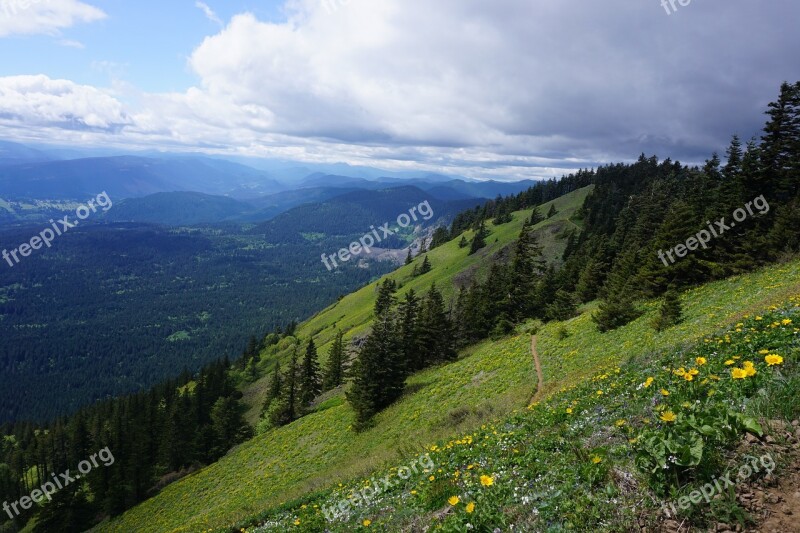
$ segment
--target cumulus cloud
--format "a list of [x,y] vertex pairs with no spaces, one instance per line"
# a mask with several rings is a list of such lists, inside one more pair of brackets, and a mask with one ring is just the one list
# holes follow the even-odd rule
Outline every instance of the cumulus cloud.
[[42,75],[27,76],[0,77],[0,123],[7,127],[55,127],[72,130],[88,130],[117,131],[123,126],[130,123],[121,103],[112,96],[94,87],[79,85],[67,80],[54,80]]
[[15,35],[38,34],[47,34],[56,35],[62,29],[67,28],[79,23],[93,22],[107,17],[103,11],[95,7],[77,0],[0,0],[0,37]]
[[191,54],[188,64],[198,78],[197,86],[180,93],[140,95],[135,108],[118,114],[128,120],[116,138],[259,155],[376,164],[398,168],[422,168],[487,177],[549,176],[603,162],[634,158],[641,152],[697,162],[724,147],[731,134],[754,135],[763,123],[763,107],[776,96],[781,81],[800,79],[800,64],[794,51],[800,48],[800,33],[793,31],[792,21],[800,19],[800,4],[787,0],[758,4],[745,0],[730,0],[724,3],[693,2],[668,16],[657,2],[606,1],[577,4],[554,0],[495,0],[490,3],[474,0],[287,0],[285,22],[267,22],[250,13],[238,14],[216,34],[208,37]]

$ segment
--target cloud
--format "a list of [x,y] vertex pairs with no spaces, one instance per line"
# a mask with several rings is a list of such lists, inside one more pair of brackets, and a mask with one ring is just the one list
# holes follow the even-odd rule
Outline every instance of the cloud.
[[79,41],[66,39],[62,39],[58,41],[57,40],[57,44],[64,47],[68,47],[80,49],[84,49],[85,45]]
[[195,4],[196,7],[202,10],[206,17],[211,21],[221,26],[225,26],[223,22],[217,15],[208,5],[198,0]]
[[58,35],[60,30],[77,24],[97,21],[106,18],[106,14],[101,10],[88,4],[75,0],[0,0],[0,38],[14,35],[41,34]]
[[[248,12],[234,16],[226,26],[197,45],[188,62],[199,83],[185,91],[166,94],[136,94],[104,121],[119,127],[91,132],[109,142],[125,142],[317,161],[337,160],[358,164],[381,162],[384,167],[456,172],[476,177],[546,177],[604,162],[635,159],[641,152],[696,162],[725,147],[731,134],[754,135],[764,123],[764,106],[776,96],[780,82],[800,80],[800,63],[791,51],[800,49],[800,33],[793,31],[792,21],[800,19],[800,3],[784,0],[757,5],[747,0],[690,4],[669,16],[659,4],[612,0],[576,4],[556,0],[496,0],[489,4],[475,0],[288,0],[285,22],[267,22]],[[33,121],[48,108],[27,107]]]
[[93,87],[76,84],[67,80],[54,80],[42,75],[35,76],[14,76],[0,78],[0,125],[9,128],[32,128],[41,127],[80,131],[96,131],[111,132],[131,123],[129,118],[123,110],[122,104],[111,95]]

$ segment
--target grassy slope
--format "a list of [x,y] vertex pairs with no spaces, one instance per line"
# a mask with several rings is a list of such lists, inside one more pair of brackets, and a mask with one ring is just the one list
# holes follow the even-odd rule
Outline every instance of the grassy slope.
[[[527,335],[519,335],[496,342],[487,342],[472,349],[458,362],[413,376],[406,398],[380,415],[376,429],[357,435],[347,430],[352,414],[339,395],[324,404],[326,408],[289,426],[258,437],[234,450],[218,463],[165,489],[161,494],[99,529],[119,531],[194,531],[224,528],[307,493],[366,475],[379,465],[401,465],[401,457],[417,453],[422,446],[441,438],[471,430],[490,418],[501,418],[515,408],[524,407],[535,383]],[[698,288],[685,295],[685,323],[662,334],[654,334],[647,324],[656,309],[630,325],[608,335],[597,334],[587,313],[565,324],[571,335],[563,341],[557,341],[558,324],[547,325],[540,333],[540,346],[549,391],[566,389],[628,358],[660,348],[673,348],[694,341],[745,315],[782,302],[800,291],[800,261]]]
[[[487,247],[469,257],[468,250],[457,247],[460,237],[427,253],[434,269],[429,273],[415,278],[411,276],[415,264],[420,264],[422,260],[417,258],[414,263],[402,267],[387,276],[401,283],[403,287],[398,292],[398,298],[402,298],[410,288],[423,295],[434,282],[440,288],[446,301],[455,295],[454,284],[459,280],[465,281],[474,273],[483,274],[488,267],[487,259],[516,240],[525,219],[530,218],[531,210],[516,212],[512,222],[496,227],[489,225],[490,235],[487,239]],[[300,339],[307,339],[313,335],[323,362],[338,328],[344,332],[345,341],[366,333],[373,316],[373,308],[377,286],[382,279],[348,295],[335,304],[318,313],[298,327],[296,334]],[[566,245],[565,239],[560,238],[564,231],[578,227],[570,219],[582,205],[593,186],[589,186],[559,198],[540,207],[540,213],[545,214],[553,204],[559,212],[553,217],[538,224],[534,229],[548,261],[558,263]],[[265,377],[244,388],[244,401],[251,407],[246,415],[247,422],[255,424],[258,420],[269,380],[268,369],[276,357],[265,357],[263,368]],[[277,359],[286,359],[291,346],[287,343],[277,355]],[[469,241],[474,232],[464,233]]]
[[[348,519],[325,524],[319,509],[347,499],[367,482],[355,480],[329,492],[314,494],[290,507],[262,515],[263,526],[254,531],[354,531],[367,519],[376,530],[422,530],[446,515],[448,496],[457,495],[477,502],[483,513],[467,515],[461,502],[443,531],[462,531],[465,523],[491,522],[490,530],[509,517],[523,530],[542,530],[538,517],[580,530],[615,530],[636,528],[637,512],[641,511],[641,501],[651,498],[643,482],[628,493],[592,490],[585,480],[595,474],[609,475],[606,465],[582,467],[580,454],[594,450],[609,462],[614,461],[617,473],[634,471],[627,441],[629,427],[652,409],[650,391],[634,392],[648,376],[663,374],[656,353],[683,354],[687,347],[709,346],[721,352],[711,364],[719,374],[726,350],[758,359],[751,353],[766,346],[758,345],[757,323],[767,327],[763,331],[781,331],[753,316],[779,306],[800,307],[800,261],[772,267],[757,273],[709,284],[689,292],[684,297],[685,322],[659,335],[647,325],[656,313],[655,306],[641,319],[610,334],[598,334],[590,319],[590,310],[566,324],[571,336],[562,341],[557,340],[562,324],[549,324],[541,330],[539,348],[550,393],[545,403],[469,434],[454,431],[450,441],[429,448],[437,480],[430,482],[425,473],[397,486],[368,505],[357,507]],[[495,348],[510,364],[528,356],[528,336],[518,336]],[[783,326],[788,343],[767,345],[790,358],[791,350],[798,351],[796,325]],[[494,476],[499,486],[485,500],[476,478],[484,473]],[[743,335],[746,353],[730,329],[738,320],[747,321]],[[574,407],[574,425],[565,429],[566,407]],[[650,390],[658,395],[659,386],[670,386],[660,381]],[[381,479],[388,471],[362,477]],[[507,349],[518,350],[518,356],[507,358]],[[432,406],[429,417],[437,417],[441,411]],[[708,336],[727,327],[717,340]],[[626,420],[623,428],[614,428],[617,419]],[[409,462],[409,456],[392,464],[399,466]],[[529,362],[525,362],[526,372],[534,379]],[[572,445],[586,451],[573,453]],[[459,363],[472,362],[473,356]],[[633,357],[636,363],[625,365]]]

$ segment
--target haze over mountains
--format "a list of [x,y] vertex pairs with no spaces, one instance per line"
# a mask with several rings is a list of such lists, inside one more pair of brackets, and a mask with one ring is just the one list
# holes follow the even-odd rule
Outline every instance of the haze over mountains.
[[[481,200],[520,192],[537,183],[530,180],[515,182],[477,181],[461,177],[419,172],[395,173],[340,164],[304,166],[298,163],[258,161],[259,168],[224,159],[193,155],[156,154],[142,155],[114,155],[68,158],[60,151],[50,151],[10,142],[0,142],[0,199],[6,202],[0,219],[6,222],[35,221],[51,217],[58,207],[51,202],[80,202],[104,190],[115,202],[115,209],[106,215],[107,221],[145,222],[172,225],[231,222],[262,222],[302,204],[325,201],[340,195],[360,190],[377,190],[414,186],[440,201]],[[22,205],[31,202],[50,202],[43,211]]]

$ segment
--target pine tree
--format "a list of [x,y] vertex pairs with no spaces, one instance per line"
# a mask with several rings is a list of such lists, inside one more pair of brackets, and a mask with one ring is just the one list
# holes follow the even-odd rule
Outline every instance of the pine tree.
[[546,317],[551,320],[564,321],[574,317],[577,313],[577,305],[574,296],[566,290],[560,289],[556,293],[554,301],[546,308]]
[[405,265],[411,264],[413,262],[413,258],[411,248],[409,248],[407,256],[405,260]]
[[418,339],[419,345],[423,351],[422,362],[423,366],[455,360],[457,356],[455,349],[455,338],[452,324],[447,314],[442,296],[434,283],[425,298],[419,321],[419,335]]
[[536,304],[535,299],[535,290],[538,279],[546,268],[546,262],[543,258],[542,249],[535,237],[528,227],[523,227],[516,244],[510,272],[510,293],[507,319],[518,321],[532,316]]
[[769,120],[764,129],[761,158],[763,166],[764,181],[768,181],[770,188],[759,192],[773,198],[788,199],[798,194],[798,173],[800,173],[800,82],[795,84],[783,83],[778,101],[770,103],[767,113]]
[[551,206],[547,214],[547,219],[549,219],[558,214],[558,210],[556,209],[555,204],[551,204]]
[[376,318],[371,332],[363,344],[352,370],[352,386],[346,394],[347,399],[354,409],[356,416],[354,428],[357,432],[369,427],[373,416],[398,399],[402,394],[405,384],[405,370],[402,358],[402,353],[396,330],[395,318],[392,312],[386,312]]
[[320,394],[322,390],[319,375],[318,357],[315,343],[312,337],[308,343],[302,365],[300,377],[300,403],[301,407],[305,407],[311,404],[316,397]]
[[378,288],[378,293],[374,308],[375,316],[377,317],[384,314],[394,305],[395,299],[394,294],[396,290],[396,283],[391,279],[387,278]]
[[283,384],[280,366],[280,362],[276,362],[273,372],[272,378],[268,386],[267,396],[262,408],[262,415],[268,412],[271,405],[276,399],[279,399]]
[[431,271],[432,267],[428,256],[426,255],[424,258],[423,263],[422,263],[418,272],[418,275],[423,275]]
[[679,294],[675,289],[671,288],[664,294],[664,298],[659,312],[659,316],[653,321],[653,328],[660,332],[678,324],[682,318],[682,307]]
[[327,391],[333,389],[342,385],[344,381],[344,373],[345,351],[343,337],[343,332],[338,331],[335,339],[330,349],[323,380],[323,389]]
[[282,426],[291,422],[297,418],[298,412],[298,382],[297,353],[295,347],[290,361],[290,365],[283,377],[283,390],[280,398],[275,402],[273,402],[268,413],[268,419],[273,426]]
[[399,319],[400,321],[399,332],[402,355],[408,373],[420,370],[424,367],[423,352],[419,338],[419,301],[414,290],[410,288],[404,300],[400,305]]
[[541,215],[538,206],[534,207],[531,215],[528,221],[528,225],[534,226],[546,219]]
[[464,248],[468,246],[468,244],[469,244],[464,235],[463,234],[458,244],[459,248]]
[[472,240],[469,255],[473,255],[478,251],[486,246],[485,240],[487,233],[485,226],[483,222],[481,222]]

